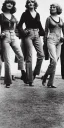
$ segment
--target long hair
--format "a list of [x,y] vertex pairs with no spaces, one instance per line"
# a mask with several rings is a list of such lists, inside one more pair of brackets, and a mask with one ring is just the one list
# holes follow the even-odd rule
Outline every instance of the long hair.
[[1,9],[3,13],[4,12],[7,12],[7,9],[6,4],[8,3],[12,3],[13,5],[12,9],[10,11],[11,15],[12,14],[16,12],[16,10],[15,3],[16,5],[15,1],[11,0],[5,0],[3,4]]
[[[38,2],[37,4],[36,0],[34,0],[34,9],[36,10],[38,6]],[[26,7],[28,10],[28,0],[26,2],[25,8]]]
[[[51,4],[50,7],[54,5],[55,6],[57,10],[57,14],[60,15],[62,13],[62,9],[59,4],[53,3],[55,4]],[[50,13],[51,15],[51,11],[50,9]]]

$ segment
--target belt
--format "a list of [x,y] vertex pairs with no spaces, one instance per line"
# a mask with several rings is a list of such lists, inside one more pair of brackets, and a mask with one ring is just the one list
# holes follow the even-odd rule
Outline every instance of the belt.
[[29,30],[30,32],[30,30],[35,31],[39,31],[39,29],[37,28],[29,28],[25,30]]

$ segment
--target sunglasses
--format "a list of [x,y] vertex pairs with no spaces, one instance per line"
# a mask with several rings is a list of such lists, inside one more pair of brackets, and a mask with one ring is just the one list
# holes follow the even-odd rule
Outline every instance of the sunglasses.
[[56,6],[52,6],[54,5],[50,6],[50,10],[52,8],[54,8],[55,10]]
[[30,3],[34,3],[34,1],[28,1],[27,3],[29,4]]
[[13,6],[13,2],[9,1],[10,2],[6,2],[6,4],[12,4]]

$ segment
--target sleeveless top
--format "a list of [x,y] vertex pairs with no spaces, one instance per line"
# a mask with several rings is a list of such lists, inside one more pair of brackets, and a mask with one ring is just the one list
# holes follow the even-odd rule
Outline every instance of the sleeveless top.
[[17,25],[17,21],[14,15],[12,15],[10,20],[7,18],[5,16],[2,12],[0,15],[0,19],[1,31],[10,30],[14,30],[15,28],[16,23]]

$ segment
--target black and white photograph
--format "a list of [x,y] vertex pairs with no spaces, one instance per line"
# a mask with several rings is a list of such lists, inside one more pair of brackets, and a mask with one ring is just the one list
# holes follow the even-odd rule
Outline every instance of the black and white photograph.
[[0,0],[0,128],[64,128],[64,0],[11,0]]

